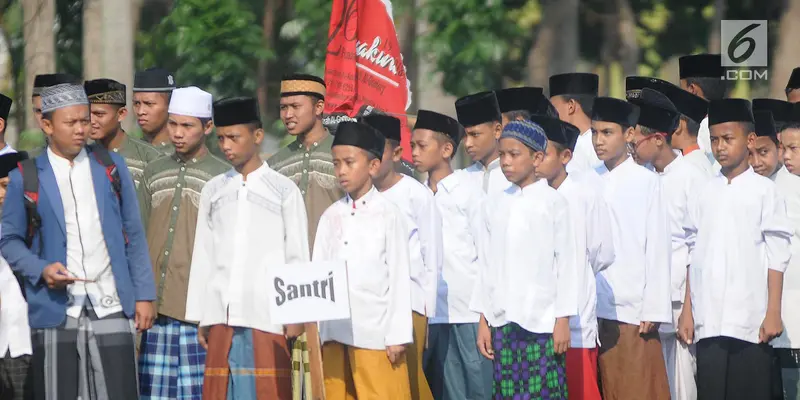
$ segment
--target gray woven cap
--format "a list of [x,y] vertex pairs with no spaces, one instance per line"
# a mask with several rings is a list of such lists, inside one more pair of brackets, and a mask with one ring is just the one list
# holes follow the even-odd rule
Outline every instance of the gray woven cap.
[[83,87],[79,85],[66,83],[45,88],[41,93],[42,101],[42,113],[47,113],[52,112],[60,108],[76,105],[89,105],[88,99]]

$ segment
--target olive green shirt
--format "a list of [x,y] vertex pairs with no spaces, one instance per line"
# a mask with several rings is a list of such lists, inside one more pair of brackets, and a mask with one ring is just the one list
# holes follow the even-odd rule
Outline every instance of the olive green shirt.
[[150,163],[145,169],[142,183],[143,201],[148,212],[147,238],[155,277],[158,297],[158,313],[177,320],[184,321],[186,300],[200,196],[203,186],[215,176],[224,173],[232,167],[209,152],[202,157],[183,162],[174,154],[162,157]]
[[304,197],[309,225],[309,243],[312,249],[320,217],[329,206],[343,197],[344,193],[338,184],[332,161],[331,148],[333,141],[333,136],[328,134],[323,140],[314,143],[307,150],[301,140],[296,140],[280,150],[280,151],[267,160],[268,165],[276,171],[289,178],[299,187]]
[[125,133],[125,138],[119,147],[109,149],[122,156],[130,172],[135,185],[140,208],[140,212],[143,217],[143,223],[146,230],[148,220],[144,220],[144,216],[147,212],[143,200],[143,194],[141,188],[141,183],[145,167],[151,162],[163,156],[156,148],[140,140],[135,139]]

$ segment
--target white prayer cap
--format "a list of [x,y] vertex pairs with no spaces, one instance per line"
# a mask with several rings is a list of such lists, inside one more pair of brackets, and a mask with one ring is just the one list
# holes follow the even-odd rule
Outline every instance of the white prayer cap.
[[199,118],[212,118],[212,107],[213,99],[211,94],[200,89],[194,86],[188,87],[173,90],[168,110],[169,114],[174,114]]

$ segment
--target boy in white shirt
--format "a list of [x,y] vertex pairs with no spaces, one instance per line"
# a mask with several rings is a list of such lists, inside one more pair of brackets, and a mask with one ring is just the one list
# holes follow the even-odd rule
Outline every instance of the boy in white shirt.
[[614,260],[614,250],[609,211],[601,195],[597,174],[591,170],[575,174],[567,174],[566,167],[572,157],[572,151],[580,133],[578,128],[559,119],[545,116],[532,116],[531,120],[545,129],[548,141],[543,161],[536,171],[537,177],[544,179],[555,189],[565,197],[570,207],[570,213],[575,239],[575,253],[577,258],[578,314],[570,319],[571,344],[566,357],[567,382],[570,400],[600,400],[597,367],[598,352],[597,343],[596,287],[595,274],[607,268]]
[[472,160],[473,164],[463,169],[485,193],[494,193],[507,189],[510,184],[501,171],[498,153],[498,142],[502,129],[502,118],[496,96],[493,92],[483,92],[459,98],[455,105],[459,123],[465,128],[465,136],[463,140],[466,152]]
[[476,242],[477,219],[484,196],[483,191],[471,182],[463,171],[453,171],[450,163],[463,135],[463,129],[457,121],[447,116],[426,110],[419,110],[411,139],[412,157],[417,171],[428,174],[427,188],[434,193],[434,200],[442,218],[443,266],[437,289],[436,316],[429,320],[428,346],[424,354],[424,367],[434,398],[444,400],[487,399],[491,397],[492,377],[492,362],[479,354],[475,341],[480,314],[469,310],[469,303],[478,273],[478,256]]
[[690,205],[689,229],[692,235],[689,244],[691,262],[688,283],[691,295],[691,318],[686,318],[686,335],[691,336],[692,321],[697,350],[697,386],[699,399],[739,399],[758,400],[771,398],[771,349],[768,342],[778,336],[782,330],[781,309],[783,274],[789,261],[792,230],[786,218],[786,207],[773,182],[755,173],[748,163],[748,149],[755,143],[754,122],[749,101],[741,99],[723,99],[709,103],[709,120],[712,148],[716,159],[722,167],[719,174],[706,183]]
[[659,323],[672,323],[672,311],[670,297],[670,241],[666,210],[663,206],[661,185],[658,176],[636,163],[628,153],[627,143],[632,141],[640,110],[636,105],[614,98],[600,97],[595,100],[592,119],[593,143],[598,156],[605,163],[597,170],[604,182],[603,186],[604,198],[612,214],[612,230],[614,238],[615,258],[613,264],[597,275],[597,308],[599,341],[601,346],[599,364],[604,398],[638,398],[656,400],[669,399],[669,386],[658,333]]
[[[260,145],[264,137],[257,100],[253,98],[232,98],[215,102],[212,109],[220,147],[234,168],[210,180],[202,189],[187,293],[186,320],[198,321],[198,341],[207,351],[203,389],[203,398],[255,400],[292,397],[291,360],[285,336],[296,337],[301,333],[302,325],[285,327],[272,321],[269,312],[267,293],[263,288],[270,268],[287,264],[309,262],[309,252],[306,213],[301,191],[292,181],[273,170],[259,158]],[[275,371],[271,374],[258,374],[259,369]]]
[[578,286],[576,280],[577,265],[568,202],[545,181],[537,179],[535,173],[543,158],[548,142],[541,127],[529,121],[514,121],[505,126],[500,142],[500,156],[503,173],[514,184],[503,192],[489,197],[484,203],[481,220],[479,247],[480,270],[470,305],[472,310],[482,313],[478,333],[478,349],[485,357],[494,361],[493,398],[534,398],[567,399],[567,391],[565,358],[570,344],[569,318],[577,314]]
[[410,176],[397,172],[396,166],[401,161],[402,151],[400,144],[400,121],[395,117],[377,114],[372,114],[362,118],[362,122],[373,127],[384,135],[386,142],[378,174],[372,180],[378,191],[398,207],[406,217],[406,224],[409,229],[408,238],[410,253],[411,294],[414,341],[408,348],[407,357],[412,396],[412,400],[434,400],[424,373],[423,364],[423,354],[428,334],[428,319],[435,316],[438,279],[442,269],[442,219],[437,208],[432,193],[419,182]]
[[754,123],[754,129],[756,136],[754,146],[750,149],[748,162],[755,172],[774,181],[779,173],[788,173],[783,166],[781,160],[783,157],[783,150],[778,139],[778,131],[772,112],[765,110],[753,111]]
[[344,260],[348,270],[348,289],[351,312],[350,319],[320,322],[320,337],[323,344],[323,364],[326,398],[332,400],[355,398],[410,400],[411,396],[405,351],[407,345],[413,342],[408,230],[403,212],[373,186],[371,179],[377,175],[385,146],[385,138],[377,130],[363,123],[343,122],[338,125],[332,146],[332,155],[335,172],[340,185],[347,195],[329,207],[323,214],[319,223],[312,253],[315,261]]
[[602,163],[598,157],[592,145],[591,120],[593,100],[598,96],[599,79],[598,75],[589,73],[566,73],[550,76],[549,81],[549,89],[550,101],[557,111],[558,117],[563,121],[578,127],[581,132],[577,140],[573,157],[566,171],[572,173],[582,172],[599,167]]
[[628,100],[640,107],[640,115],[637,128],[634,133],[634,148],[640,161],[652,165],[661,178],[664,201],[662,205],[666,208],[672,245],[671,258],[671,293],[673,317],[671,323],[662,324],[659,330],[672,400],[695,400],[697,396],[695,378],[694,346],[678,340],[677,329],[686,294],[686,280],[689,262],[687,241],[688,207],[690,199],[697,193],[708,178],[705,172],[699,169],[682,157],[674,152],[671,143],[672,134],[679,126],[679,111],[664,94],[645,87]]
[[792,174],[800,176],[800,105],[794,105],[794,114],[793,121],[787,124],[781,132],[780,135],[780,140],[783,150],[783,163],[787,170]]
[[[0,394],[0,398],[15,400],[24,400],[32,398],[33,375],[30,371],[32,351],[31,334],[28,319],[28,307],[19,281],[4,258],[0,255]],[[17,167],[17,163],[28,158],[27,153],[23,152],[18,153],[12,150],[12,152],[0,155],[0,211],[5,198],[9,172]],[[8,110],[3,111],[3,96],[0,94],[0,122],[4,121]],[[12,103],[8,99],[8,107]]]
[[[784,399],[795,399],[800,397],[800,366],[797,360],[800,360],[800,320],[797,316],[796,304],[800,304],[800,235],[800,189],[800,176],[792,174],[783,166],[778,163],[777,170],[768,177],[775,182],[777,192],[785,201],[788,220],[794,232],[791,241],[791,259],[784,275],[782,302],[782,319],[784,326],[784,331],[780,336],[771,342],[781,370]],[[759,142],[768,141],[765,145],[771,151],[770,145],[775,138],[776,125],[771,124],[770,111],[754,111],[756,137],[756,147],[759,148]],[[783,154],[783,146],[777,145]],[[751,166],[754,157],[751,153]]]

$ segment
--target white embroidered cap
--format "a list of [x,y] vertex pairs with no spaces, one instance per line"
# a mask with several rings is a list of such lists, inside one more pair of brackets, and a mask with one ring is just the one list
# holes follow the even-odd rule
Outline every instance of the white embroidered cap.
[[213,115],[212,110],[213,98],[211,94],[200,89],[194,86],[188,87],[173,90],[168,110],[169,114],[174,114],[199,118],[212,118]]

